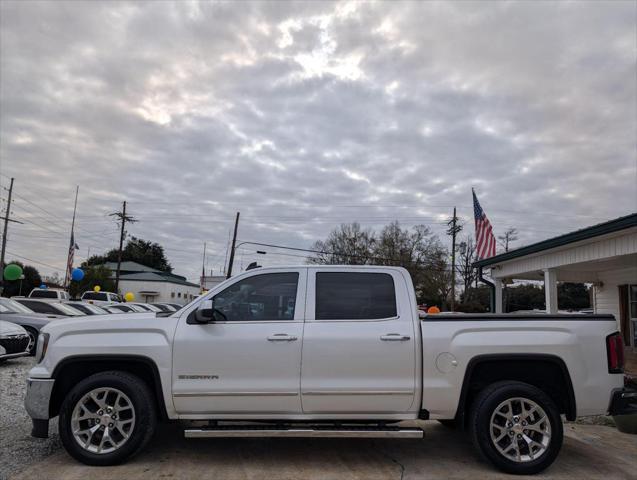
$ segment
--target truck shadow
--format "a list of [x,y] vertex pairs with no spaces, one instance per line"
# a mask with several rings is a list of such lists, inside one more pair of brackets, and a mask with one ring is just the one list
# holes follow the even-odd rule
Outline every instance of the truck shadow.
[[[382,479],[507,479],[516,478],[498,472],[477,458],[468,435],[444,427],[435,422],[424,422],[425,436],[424,440],[394,439],[310,439],[279,438],[185,439],[180,425],[163,425],[145,452],[123,465],[111,467],[88,467],[77,463],[63,451],[37,464],[13,478],[62,478],[66,480],[81,479],[154,479],[159,478],[190,479],[317,479],[359,480]],[[569,479],[621,479],[636,478],[637,466],[637,436],[626,436],[617,443],[620,433],[607,427],[577,425],[578,434],[584,435],[581,442],[570,433],[566,438],[563,449],[555,464],[544,473],[532,478]],[[611,449],[611,444],[619,444],[619,448]]]

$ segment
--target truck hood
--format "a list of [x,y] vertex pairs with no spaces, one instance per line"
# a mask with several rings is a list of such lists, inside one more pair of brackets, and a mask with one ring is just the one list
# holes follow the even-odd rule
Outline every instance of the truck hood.
[[99,315],[90,315],[74,317],[63,317],[53,320],[41,329],[41,331],[56,336],[73,331],[81,331],[85,332],[96,331],[124,331],[129,330],[133,331],[138,330],[140,326],[147,328],[152,326],[152,324],[157,318],[154,312],[107,314]]

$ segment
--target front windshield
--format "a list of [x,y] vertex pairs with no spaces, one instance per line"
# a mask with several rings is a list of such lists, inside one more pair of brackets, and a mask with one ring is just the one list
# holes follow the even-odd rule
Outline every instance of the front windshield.
[[36,313],[33,310],[25,306],[14,300],[6,298],[0,298],[0,306],[4,307],[7,310],[3,310],[3,312],[10,312],[30,314]]
[[79,310],[78,310],[67,305],[63,304],[59,303],[61,304],[55,304],[55,307],[65,315],[72,316],[80,316],[85,315],[84,313]]
[[143,307],[149,310],[150,311],[157,312],[161,312],[162,310],[162,309],[155,305],[150,304],[146,304],[144,305],[140,305],[138,306]]
[[88,310],[96,314],[103,314],[110,313],[105,310],[95,305],[89,304],[83,306],[88,309]]

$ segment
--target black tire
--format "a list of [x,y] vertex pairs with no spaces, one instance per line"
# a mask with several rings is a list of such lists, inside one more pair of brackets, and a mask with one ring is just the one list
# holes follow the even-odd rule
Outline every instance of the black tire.
[[24,327],[28,334],[30,338],[29,355],[30,356],[35,356],[37,344],[38,334],[37,330],[34,329],[26,326]]
[[[559,453],[563,440],[563,427],[559,411],[552,400],[544,392],[533,386],[522,382],[504,381],[492,384],[480,392],[473,404],[470,419],[470,428],[474,446],[482,457],[499,469],[507,473],[522,475],[531,475],[542,471],[551,465]],[[499,451],[491,437],[491,418],[498,406],[508,399],[521,398],[530,400],[538,405],[543,409],[550,424],[551,432],[549,442],[544,452],[540,454],[537,458],[521,462],[510,459]],[[519,443],[524,449],[524,438]],[[500,433],[497,429],[493,431]],[[534,435],[531,431],[530,435]]]
[[[66,396],[62,404],[59,417],[59,432],[61,441],[68,453],[77,460],[85,464],[97,466],[115,465],[121,463],[135,455],[146,446],[154,434],[157,422],[157,415],[153,396],[146,383],[136,376],[125,372],[117,371],[107,371],[92,375],[78,383]],[[134,409],[135,423],[128,439],[119,449],[109,453],[93,453],[81,447],[73,435],[71,419],[73,411],[77,403],[90,391],[101,387],[110,387],[121,391],[130,399]]]
[[439,419],[438,422],[442,425],[449,429],[457,429],[458,425],[457,421],[454,419]]

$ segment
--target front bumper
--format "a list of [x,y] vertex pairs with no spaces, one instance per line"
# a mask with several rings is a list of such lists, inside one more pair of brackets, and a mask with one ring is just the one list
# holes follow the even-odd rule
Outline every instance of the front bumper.
[[50,417],[50,401],[55,380],[53,379],[47,379],[27,378],[27,391],[25,399],[25,407],[33,422],[32,436],[39,438],[48,438],[48,421]]
[[629,387],[624,388],[613,391],[609,409],[609,414],[614,416],[621,415],[637,414],[637,390]]
[[8,354],[1,354],[0,356],[0,360],[5,360],[9,359],[16,358],[29,355],[29,352],[25,351],[23,352]]

